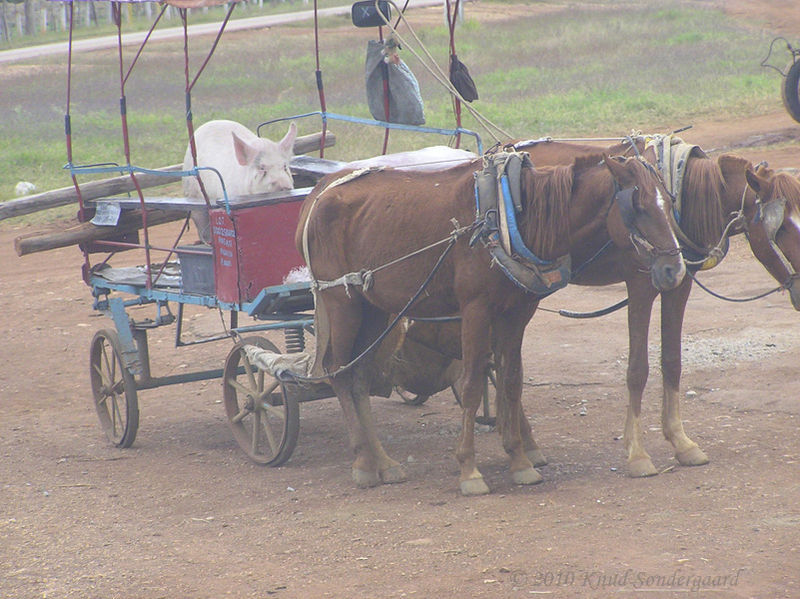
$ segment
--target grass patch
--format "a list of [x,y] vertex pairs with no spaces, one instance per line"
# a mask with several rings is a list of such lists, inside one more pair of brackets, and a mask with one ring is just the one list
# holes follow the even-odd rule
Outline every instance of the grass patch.
[[[570,5],[567,11],[522,13],[509,19],[484,22],[466,6],[466,20],[457,31],[457,52],[476,82],[480,96],[475,107],[515,137],[621,135],[633,129],[666,132],[707,116],[746,116],[781,107],[779,82],[774,74],[759,67],[769,36],[741,27],[708,4],[700,6],[675,0],[649,0],[634,2],[585,2]],[[310,23],[226,35],[194,91],[192,107],[196,125],[214,118],[231,118],[252,127],[269,119],[319,110]],[[0,200],[11,198],[17,180],[31,180],[41,191],[70,184],[61,167],[66,161],[63,121],[65,97],[65,57],[8,65],[0,77],[0,105],[5,116],[0,122]],[[163,42],[146,49],[127,87],[133,163],[151,168],[182,161],[186,143],[182,59],[180,42]],[[113,51],[76,54],[72,112],[76,162],[125,161],[119,136],[118,79]],[[322,19],[322,65],[328,111],[367,117],[363,66],[367,41],[375,37],[375,31],[354,28],[345,17]],[[419,79],[429,126],[450,127],[454,124],[451,100],[407,48],[400,53]],[[332,121],[329,126],[338,136],[337,147],[325,152],[331,158],[350,159],[380,153],[382,133]],[[407,17],[442,68],[447,68],[448,35],[440,20],[427,19],[430,25],[416,27],[413,10]],[[411,133],[391,133],[390,152],[446,141]],[[211,38],[192,39],[194,73]],[[300,122],[301,135],[320,130],[318,117]],[[285,133],[286,122],[269,127],[265,135],[277,139]],[[478,130],[475,120],[466,114],[463,126]],[[493,141],[481,130],[486,146]]]

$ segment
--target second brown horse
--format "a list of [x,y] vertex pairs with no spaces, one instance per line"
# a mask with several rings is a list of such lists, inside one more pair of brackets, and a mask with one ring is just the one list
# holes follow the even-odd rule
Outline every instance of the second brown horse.
[[[707,255],[725,236],[747,232],[752,251],[774,278],[788,290],[794,308],[800,310],[800,284],[795,284],[800,259],[800,182],[786,173],[775,173],[762,167],[756,171],[748,160],[732,154],[722,154],[715,160],[698,150],[688,154],[682,188],[680,223],[676,225],[682,229],[681,239]],[[603,285],[624,281],[628,292],[629,357],[627,375],[628,405],[624,434],[629,475],[635,477],[654,475],[658,472],[644,447],[641,424],[641,402],[648,376],[648,332],[653,303],[659,292],[639,270],[636,256],[624,248],[609,248],[572,281],[582,285]],[[673,445],[675,458],[683,466],[703,465],[709,461],[707,456],[685,432],[680,412],[681,336],[685,308],[692,286],[692,279],[687,277],[673,290],[661,290],[661,361],[663,388],[661,423],[664,436]],[[548,141],[519,144],[538,166],[570,163],[578,156],[595,153],[598,148],[587,145]],[[519,420],[523,427],[522,436],[527,451],[541,465],[546,462],[531,433],[527,419],[523,415]],[[652,164],[658,163],[653,148],[645,148],[642,138],[636,138],[634,147]],[[606,152],[633,153],[631,142],[606,148]],[[765,206],[776,215],[765,219]],[[727,226],[740,210],[743,216]],[[774,223],[771,231],[764,230],[770,221]]]

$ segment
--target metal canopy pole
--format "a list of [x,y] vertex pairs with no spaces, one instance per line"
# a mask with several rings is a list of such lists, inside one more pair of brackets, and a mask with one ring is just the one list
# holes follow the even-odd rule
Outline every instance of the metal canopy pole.
[[320,103],[320,107],[322,119],[322,128],[320,140],[319,152],[320,158],[323,158],[327,132],[327,110],[320,61],[319,32],[318,7],[318,0],[314,0],[314,33],[315,47],[316,69],[315,73],[316,81]]

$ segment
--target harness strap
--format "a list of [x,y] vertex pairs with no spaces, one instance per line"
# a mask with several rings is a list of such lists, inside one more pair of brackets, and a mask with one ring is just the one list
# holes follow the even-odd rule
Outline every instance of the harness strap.
[[519,231],[516,214],[522,211],[522,186],[521,179],[523,168],[534,168],[527,153],[512,151],[502,151],[484,156],[484,168],[475,174],[476,211],[478,228],[470,241],[472,247],[479,239],[489,251],[493,264],[497,265],[510,280],[523,289],[539,296],[548,295],[568,284],[570,279],[571,259],[569,254],[552,260],[544,260],[532,253],[525,244]]

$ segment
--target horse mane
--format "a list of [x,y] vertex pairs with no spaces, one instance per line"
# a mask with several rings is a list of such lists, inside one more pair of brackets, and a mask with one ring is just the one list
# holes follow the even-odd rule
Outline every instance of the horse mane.
[[525,217],[525,240],[532,252],[540,257],[552,257],[559,245],[563,245],[564,240],[568,238],[569,230],[568,218],[569,214],[569,201],[571,197],[575,170],[573,165],[549,166],[526,170],[525,177],[526,187],[525,191],[526,201],[524,208]]
[[800,180],[785,172],[776,172],[773,178],[774,192],[772,197],[783,197],[796,213],[800,213]]
[[706,157],[691,155],[688,160],[682,188],[681,217],[681,227],[684,233],[699,246],[709,248],[718,243],[726,224],[723,203],[723,195],[725,184],[720,167],[716,162]]

